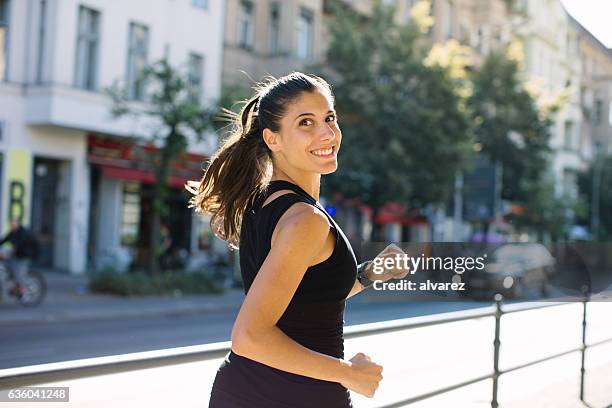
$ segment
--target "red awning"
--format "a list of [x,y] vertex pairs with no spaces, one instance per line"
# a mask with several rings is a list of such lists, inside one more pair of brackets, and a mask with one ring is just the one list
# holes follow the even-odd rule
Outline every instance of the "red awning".
[[[124,168],[109,166],[101,166],[103,175],[107,177],[124,180],[135,181],[148,184],[153,184],[155,181],[155,174],[152,172],[136,169]],[[168,184],[172,187],[178,188],[182,188],[188,180],[185,178],[174,176],[170,176]]]

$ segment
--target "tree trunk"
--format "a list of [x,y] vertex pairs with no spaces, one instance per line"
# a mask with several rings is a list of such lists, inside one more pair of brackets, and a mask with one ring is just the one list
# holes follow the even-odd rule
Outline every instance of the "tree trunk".
[[174,134],[172,131],[166,139],[166,142],[162,150],[160,159],[156,173],[156,179],[154,191],[151,226],[150,247],[148,263],[150,272],[153,275],[160,273],[159,261],[160,257],[159,251],[160,245],[160,234],[162,210],[166,204],[166,200],[168,187],[167,185],[170,172],[170,165],[172,157],[172,146]]
[[148,261],[149,270],[152,275],[155,275],[159,273],[159,265],[157,253],[157,249],[159,246],[160,236],[159,238],[160,223],[160,214],[157,208],[157,197],[154,197],[153,202],[152,217],[151,224],[150,247]]

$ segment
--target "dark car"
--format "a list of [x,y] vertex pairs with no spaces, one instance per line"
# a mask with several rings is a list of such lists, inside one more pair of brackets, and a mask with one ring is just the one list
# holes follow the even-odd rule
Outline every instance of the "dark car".
[[550,281],[555,272],[555,259],[544,245],[536,243],[511,243],[498,246],[485,263],[484,270],[474,270],[465,273],[462,279],[466,284],[467,295],[474,298],[492,298],[495,293],[499,293],[508,298],[520,298],[525,297],[527,293],[532,293],[536,291],[543,296],[548,296]]

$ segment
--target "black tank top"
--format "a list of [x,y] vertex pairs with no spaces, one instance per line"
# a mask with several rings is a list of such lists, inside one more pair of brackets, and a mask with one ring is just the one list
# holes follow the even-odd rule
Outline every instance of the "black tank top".
[[[318,208],[328,217],[336,238],[336,244],[333,252],[329,258],[307,269],[306,273],[294,296],[294,300],[299,303],[307,303],[323,301],[343,301],[350,291],[356,279],[356,259],[349,242],[340,228],[335,221],[317,202],[314,198],[297,185],[284,180],[275,180],[270,182],[265,194],[259,197],[245,215],[241,229],[240,260],[241,271],[246,293],[250,287],[258,271],[270,250],[271,237],[278,221],[288,208],[298,202],[305,202]],[[276,198],[262,207],[263,202],[273,193],[285,189],[293,190],[296,194],[286,193]]]
[[[291,301],[277,325],[288,335],[305,346],[320,352],[342,358],[342,331],[345,300],[355,282],[357,264],[355,256],[348,240],[333,218],[317,202],[314,198],[296,184],[283,180],[275,180],[270,182],[266,192],[259,197],[245,214],[242,222],[240,246],[240,266],[246,294],[270,250],[271,237],[280,217],[296,202],[304,202],[319,208],[329,219],[336,241],[332,254],[325,260],[308,268]],[[261,208],[263,203],[273,192],[290,188],[294,193],[286,193],[276,198]]]
[[[283,180],[270,181],[265,192],[259,196],[245,212],[242,222],[240,237],[240,266],[246,295],[270,249],[271,237],[278,220],[295,203],[304,202],[319,208],[329,219],[336,241],[332,254],[325,260],[308,268],[293,297],[277,324],[286,335],[305,347],[318,352],[339,358],[344,358],[343,326],[346,299],[356,280],[357,266],[355,255],[347,238],[335,221],[316,200],[296,184]],[[352,407],[348,390],[337,383],[294,374],[265,365],[230,351],[217,373],[211,394],[210,407],[311,407],[315,406],[336,407]],[[262,207],[263,202],[273,193],[287,188],[294,193],[284,193]]]

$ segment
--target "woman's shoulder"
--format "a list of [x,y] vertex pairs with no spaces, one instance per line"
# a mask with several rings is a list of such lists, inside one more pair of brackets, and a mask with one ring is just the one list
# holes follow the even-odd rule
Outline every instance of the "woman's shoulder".
[[[296,238],[309,240],[313,243],[324,241],[330,229],[330,224],[325,214],[317,207],[305,201],[295,201],[289,205],[280,217],[275,228],[275,235],[284,239],[291,239]],[[273,235],[273,242],[275,237]]]

